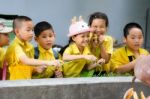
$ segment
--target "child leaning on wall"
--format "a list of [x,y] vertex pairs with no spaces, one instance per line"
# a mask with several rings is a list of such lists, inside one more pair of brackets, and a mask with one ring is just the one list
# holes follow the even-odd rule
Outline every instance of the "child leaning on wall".
[[109,22],[108,18],[106,14],[101,12],[95,12],[91,14],[89,18],[89,24],[88,22],[89,26],[93,29],[92,30],[90,34],[90,47],[92,54],[94,54],[99,60],[103,65],[101,69],[101,67],[97,67],[95,73],[96,76],[100,71],[103,75],[103,73],[108,73],[110,70],[109,64],[106,63],[109,63],[110,58],[113,51],[113,40],[111,36],[107,35],[107,33]]
[[[53,45],[55,41],[55,34],[53,28],[51,24],[45,21],[43,21],[38,23],[37,23],[34,28],[35,38],[36,42],[38,43],[38,47],[35,47],[34,50],[34,57],[35,59],[46,60],[55,60],[55,55],[54,55],[55,53],[52,48]],[[42,73],[34,73],[32,77],[33,78],[44,78],[59,77],[63,77],[61,67],[49,66],[43,71],[40,72]],[[36,67],[35,68],[36,70]]]
[[28,79],[32,79],[31,78],[33,71],[33,67],[38,65],[39,69],[43,69],[47,67],[48,66],[54,65],[55,66],[60,66],[60,62],[56,60],[51,61],[41,60],[34,59],[34,54],[33,56],[34,49],[32,45],[28,42],[32,39],[33,35],[33,25],[32,21],[29,17],[25,16],[18,16],[13,22],[13,27],[15,35],[16,35],[15,38],[8,48],[6,52],[6,60],[8,63],[9,71],[10,75],[9,79],[12,80]]
[[6,21],[3,20],[2,22],[0,19],[0,74],[2,77],[2,72],[4,59],[6,50],[7,49],[3,47],[9,45],[9,33],[11,33],[13,29],[11,28],[13,27],[8,27],[3,23]]
[[65,77],[71,77],[88,76],[92,76],[92,72],[91,75],[90,72],[86,74],[89,74],[89,75],[81,75],[82,71],[87,70],[91,70],[97,66],[96,60],[98,59],[93,55],[92,54],[90,50],[88,45],[89,39],[89,34],[91,29],[88,27],[87,23],[83,21],[81,17],[80,17],[78,22],[76,19],[76,17],[75,16],[72,20],[72,23],[69,29],[69,33],[68,36],[70,40],[69,39],[69,43],[63,50],[62,48],[61,53],[63,53],[63,59],[65,62],[63,66],[63,72]]
[[124,36],[123,40],[125,44],[126,45],[114,51],[111,58],[111,63],[110,61],[111,65],[110,64],[111,68],[111,71],[117,73],[121,74],[128,73],[132,75],[134,74],[133,71],[134,67],[138,57],[140,57],[142,55],[148,55],[149,53],[148,51],[142,48],[141,49],[143,42],[144,38],[143,37],[143,30],[141,26],[137,23],[133,22],[126,24],[123,30],[124,34]]

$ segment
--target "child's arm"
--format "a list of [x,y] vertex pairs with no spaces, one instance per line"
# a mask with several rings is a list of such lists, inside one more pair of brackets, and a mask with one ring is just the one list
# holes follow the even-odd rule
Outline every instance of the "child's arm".
[[98,66],[103,66],[101,65],[105,64],[105,59],[102,58],[98,60],[98,61],[91,64],[87,66],[88,71],[89,70],[93,69]]
[[[99,44],[101,51],[101,58],[105,59],[105,63],[108,63],[110,59],[111,55],[111,54],[107,52],[107,49],[112,49],[113,47],[113,40],[112,39],[108,39],[110,40],[106,43],[105,44],[107,45],[104,45],[104,41],[106,36],[104,35],[100,35],[99,40],[100,44]],[[109,46],[108,47],[106,50],[105,46]],[[110,50],[109,51],[110,53]]]
[[93,55],[75,55],[65,54],[64,52],[63,56],[63,60],[67,60],[68,61],[78,59],[85,59],[93,61],[96,61],[98,59]]
[[23,63],[27,65],[36,66],[49,66],[53,65],[56,66],[60,66],[60,61],[58,60],[50,60],[52,61],[41,60],[30,58],[29,58],[25,55],[23,55],[19,57],[19,60]]
[[101,54],[101,56],[104,60],[105,58],[105,63],[108,63],[110,59],[111,55],[112,54],[107,53],[105,48],[104,48],[103,44],[100,44]]
[[135,59],[134,61],[127,63],[129,64],[122,65],[115,69],[115,72],[120,73],[124,73],[129,71],[133,69],[135,65],[136,61]]

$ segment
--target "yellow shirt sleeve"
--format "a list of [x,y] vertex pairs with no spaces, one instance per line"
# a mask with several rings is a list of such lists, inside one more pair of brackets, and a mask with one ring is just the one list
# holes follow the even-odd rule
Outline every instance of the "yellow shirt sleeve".
[[104,41],[104,46],[106,50],[107,53],[112,54],[113,50],[113,40],[111,36],[106,36],[106,41]]
[[20,46],[16,46],[15,50],[15,54],[18,61],[19,60],[21,56],[26,56],[25,52],[23,50]]
[[66,54],[72,54],[72,50],[70,46],[66,48],[64,52]]
[[5,53],[4,49],[2,48],[0,48],[0,68],[2,68],[4,59]]
[[128,63],[129,63],[128,56],[127,57],[125,50],[124,52],[124,48],[123,48],[116,50],[112,55],[110,62],[111,62],[110,67],[111,67],[111,71],[115,71],[115,68],[116,70],[119,66],[124,65]]

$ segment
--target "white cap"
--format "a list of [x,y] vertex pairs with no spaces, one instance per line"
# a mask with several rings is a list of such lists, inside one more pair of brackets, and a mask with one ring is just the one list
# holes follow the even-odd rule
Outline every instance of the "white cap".
[[7,33],[13,32],[11,31],[13,30],[12,27],[8,27],[4,24],[4,20],[0,20],[0,33],[4,33],[2,34]]

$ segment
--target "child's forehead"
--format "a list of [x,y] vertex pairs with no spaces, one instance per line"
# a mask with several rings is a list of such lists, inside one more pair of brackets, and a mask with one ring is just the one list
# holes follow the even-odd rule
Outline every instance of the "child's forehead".
[[132,28],[128,30],[128,35],[143,35],[143,33],[141,29],[137,28]]
[[22,21],[21,24],[22,27],[34,27],[33,22],[31,21]]
[[52,29],[45,29],[47,30],[43,30],[40,34],[45,34],[54,35],[55,34]]

